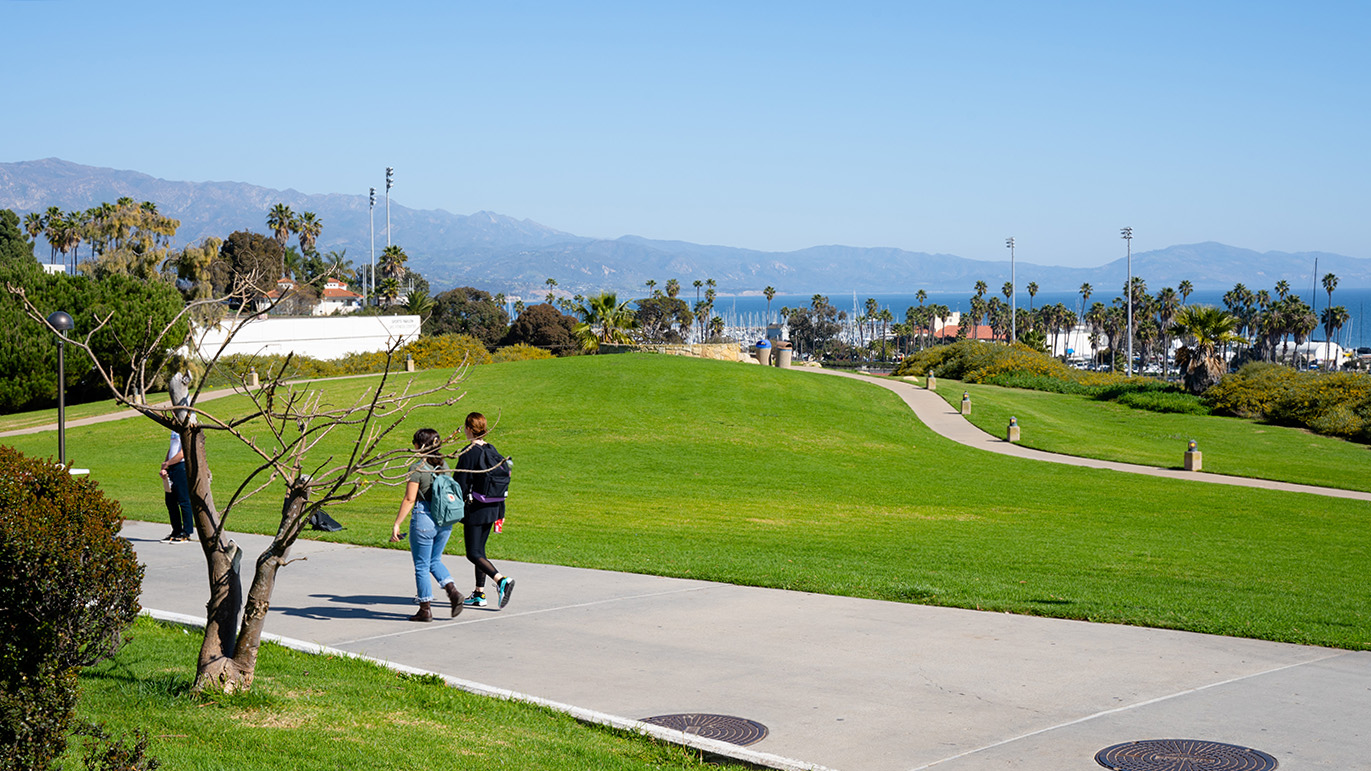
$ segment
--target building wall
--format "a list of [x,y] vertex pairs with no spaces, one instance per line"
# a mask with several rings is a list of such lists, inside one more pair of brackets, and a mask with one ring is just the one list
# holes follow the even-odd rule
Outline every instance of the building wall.
[[[271,355],[297,354],[323,360],[340,358],[351,353],[384,351],[398,338],[402,344],[416,340],[420,331],[420,318],[416,316],[368,316],[362,317],[271,317],[250,321],[236,334],[226,350],[225,354]],[[220,326],[195,332],[202,357],[212,356],[227,335],[226,327]]]

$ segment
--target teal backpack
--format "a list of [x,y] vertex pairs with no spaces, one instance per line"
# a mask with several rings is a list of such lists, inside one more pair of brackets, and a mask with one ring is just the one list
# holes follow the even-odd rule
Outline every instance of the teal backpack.
[[430,513],[438,527],[446,527],[461,522],[464,516],[464,504],[462,492],[451,471],[446,469],[434,472],[429,496]]

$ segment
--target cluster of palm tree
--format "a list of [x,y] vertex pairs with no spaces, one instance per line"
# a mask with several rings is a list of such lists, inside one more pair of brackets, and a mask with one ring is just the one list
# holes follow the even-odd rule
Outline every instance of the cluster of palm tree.
[[581,321],[573,330],[584,351],[596,352],[602,344],[630,344],[634,341],[629,332],[638,326],[633,310],[629,306],[629,301],[619,302],[615,293],[603,292],[585,300],[575,310]]
[[52,206],[42,213],[30,212],[24,217],[23,226],[28,236],[35,241],[41,234],[51,249],[51,263],[56,265],[60,255],[64,267],[75,273],[80,263],[80,248],[83,243],[89,246],[89,260],[96,260],[104,255],[119,253],[122,262],[139,263],[117,271],[140,275],[155,275],[166,256],[162,252],[166,250],[180,225],[179,221],[160,214],[155,203],[147,201],[139,203],[128,197],[121,197],[114,203],[105,202],[86,210],[61,211],[60,207]]

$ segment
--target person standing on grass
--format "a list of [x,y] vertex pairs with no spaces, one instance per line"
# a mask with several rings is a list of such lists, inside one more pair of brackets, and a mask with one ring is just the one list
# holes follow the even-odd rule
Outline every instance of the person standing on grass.
[[400,527],[406,516],[410,516],[409,536],[416,581],[416,601],[420,608],[409,620],[419,622],[429,622],[433,619],[431,607],[432,597],[430,575],[439,582],[450,600],[450,615],[455,618],[463,609],[463,596],[456,588],[450,573],[441,560],[453,526],[438,527],[429,509],[429,495],[435,473],[448,468],[441,452],[441,436],[433,428],[421,428],[413,435],[413,448],[422,455],[410,468],[410,474],[392,531],[391,543],[402,539]]
[[504,459],[493,446],[486,442],[487,421],[483,413],[473,412],[466,415],[464,432],[470,444],[458,457],[455,475],[466,500],[463,527],[466,557],[473,564],[475,575],[475,590],[465,601],[466,606],[486,607],[485,585],[486,577],[491,578],[496,586],[498,608],[504,608],[510,600],[515,583],[513,579],[498,572],[486,556],[486,545],[493,526],[504,518],[504,501],[489,503],[473,500],[472,492],[474,485],[479,491],[481,474],[499,465]]
[[165,503],[173,532],[161,540],[168,543],[188,542],[194,533],[194,520],[188,485],[188,480],[181,438],[180,434],[174,431],[171,434],[168,452],[159,472],[163,482],[165,497]]

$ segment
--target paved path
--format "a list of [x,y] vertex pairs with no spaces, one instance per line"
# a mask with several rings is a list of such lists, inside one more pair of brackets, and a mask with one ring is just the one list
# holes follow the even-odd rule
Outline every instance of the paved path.
[[1367,501],[1371,501],[1371,493],[1267,480],[1163,468],[1065,455],[1027,448],[987,433],[975,426],[940,396],[907,380],[875,377],[831,370],[805,368],[801,370],[858,379],[893,391],[914,411],[919,420],[941,436],[964,445],[991,452],[1042,461],[1190,481],[1288,491]]
[[[507,609],[467,609],[457,620],[411,623],[412,570],[408,552],[301,540],[281,573],[266,629],[273,634],[452,676],[472,690],[539,699],[590,719],[621,725],[649,716],[698,712],[739,716],[768,726],[766,739],[733,755],[780,768],[831,768],[852,771],[1098,770],[1093,754],[1116,743],[1159,738],[1193,738],[1252,747],[1277,757],[1283,770],[1364,768],[1371,741],[1371,654],[1171,631],[828,596],[622,573],[500,561],[498,535],[491,548],[498,566],[517,578],[516,594]],[[208,594],[203,557],[196,545],[159,543],[168,526],[129,521],[124,529],[146,567],[142,601],[147,606],[201,620]],[[235,534],[250,565],[267,538]],[[446,558],[464,589],[470,578],[463,558]]]

